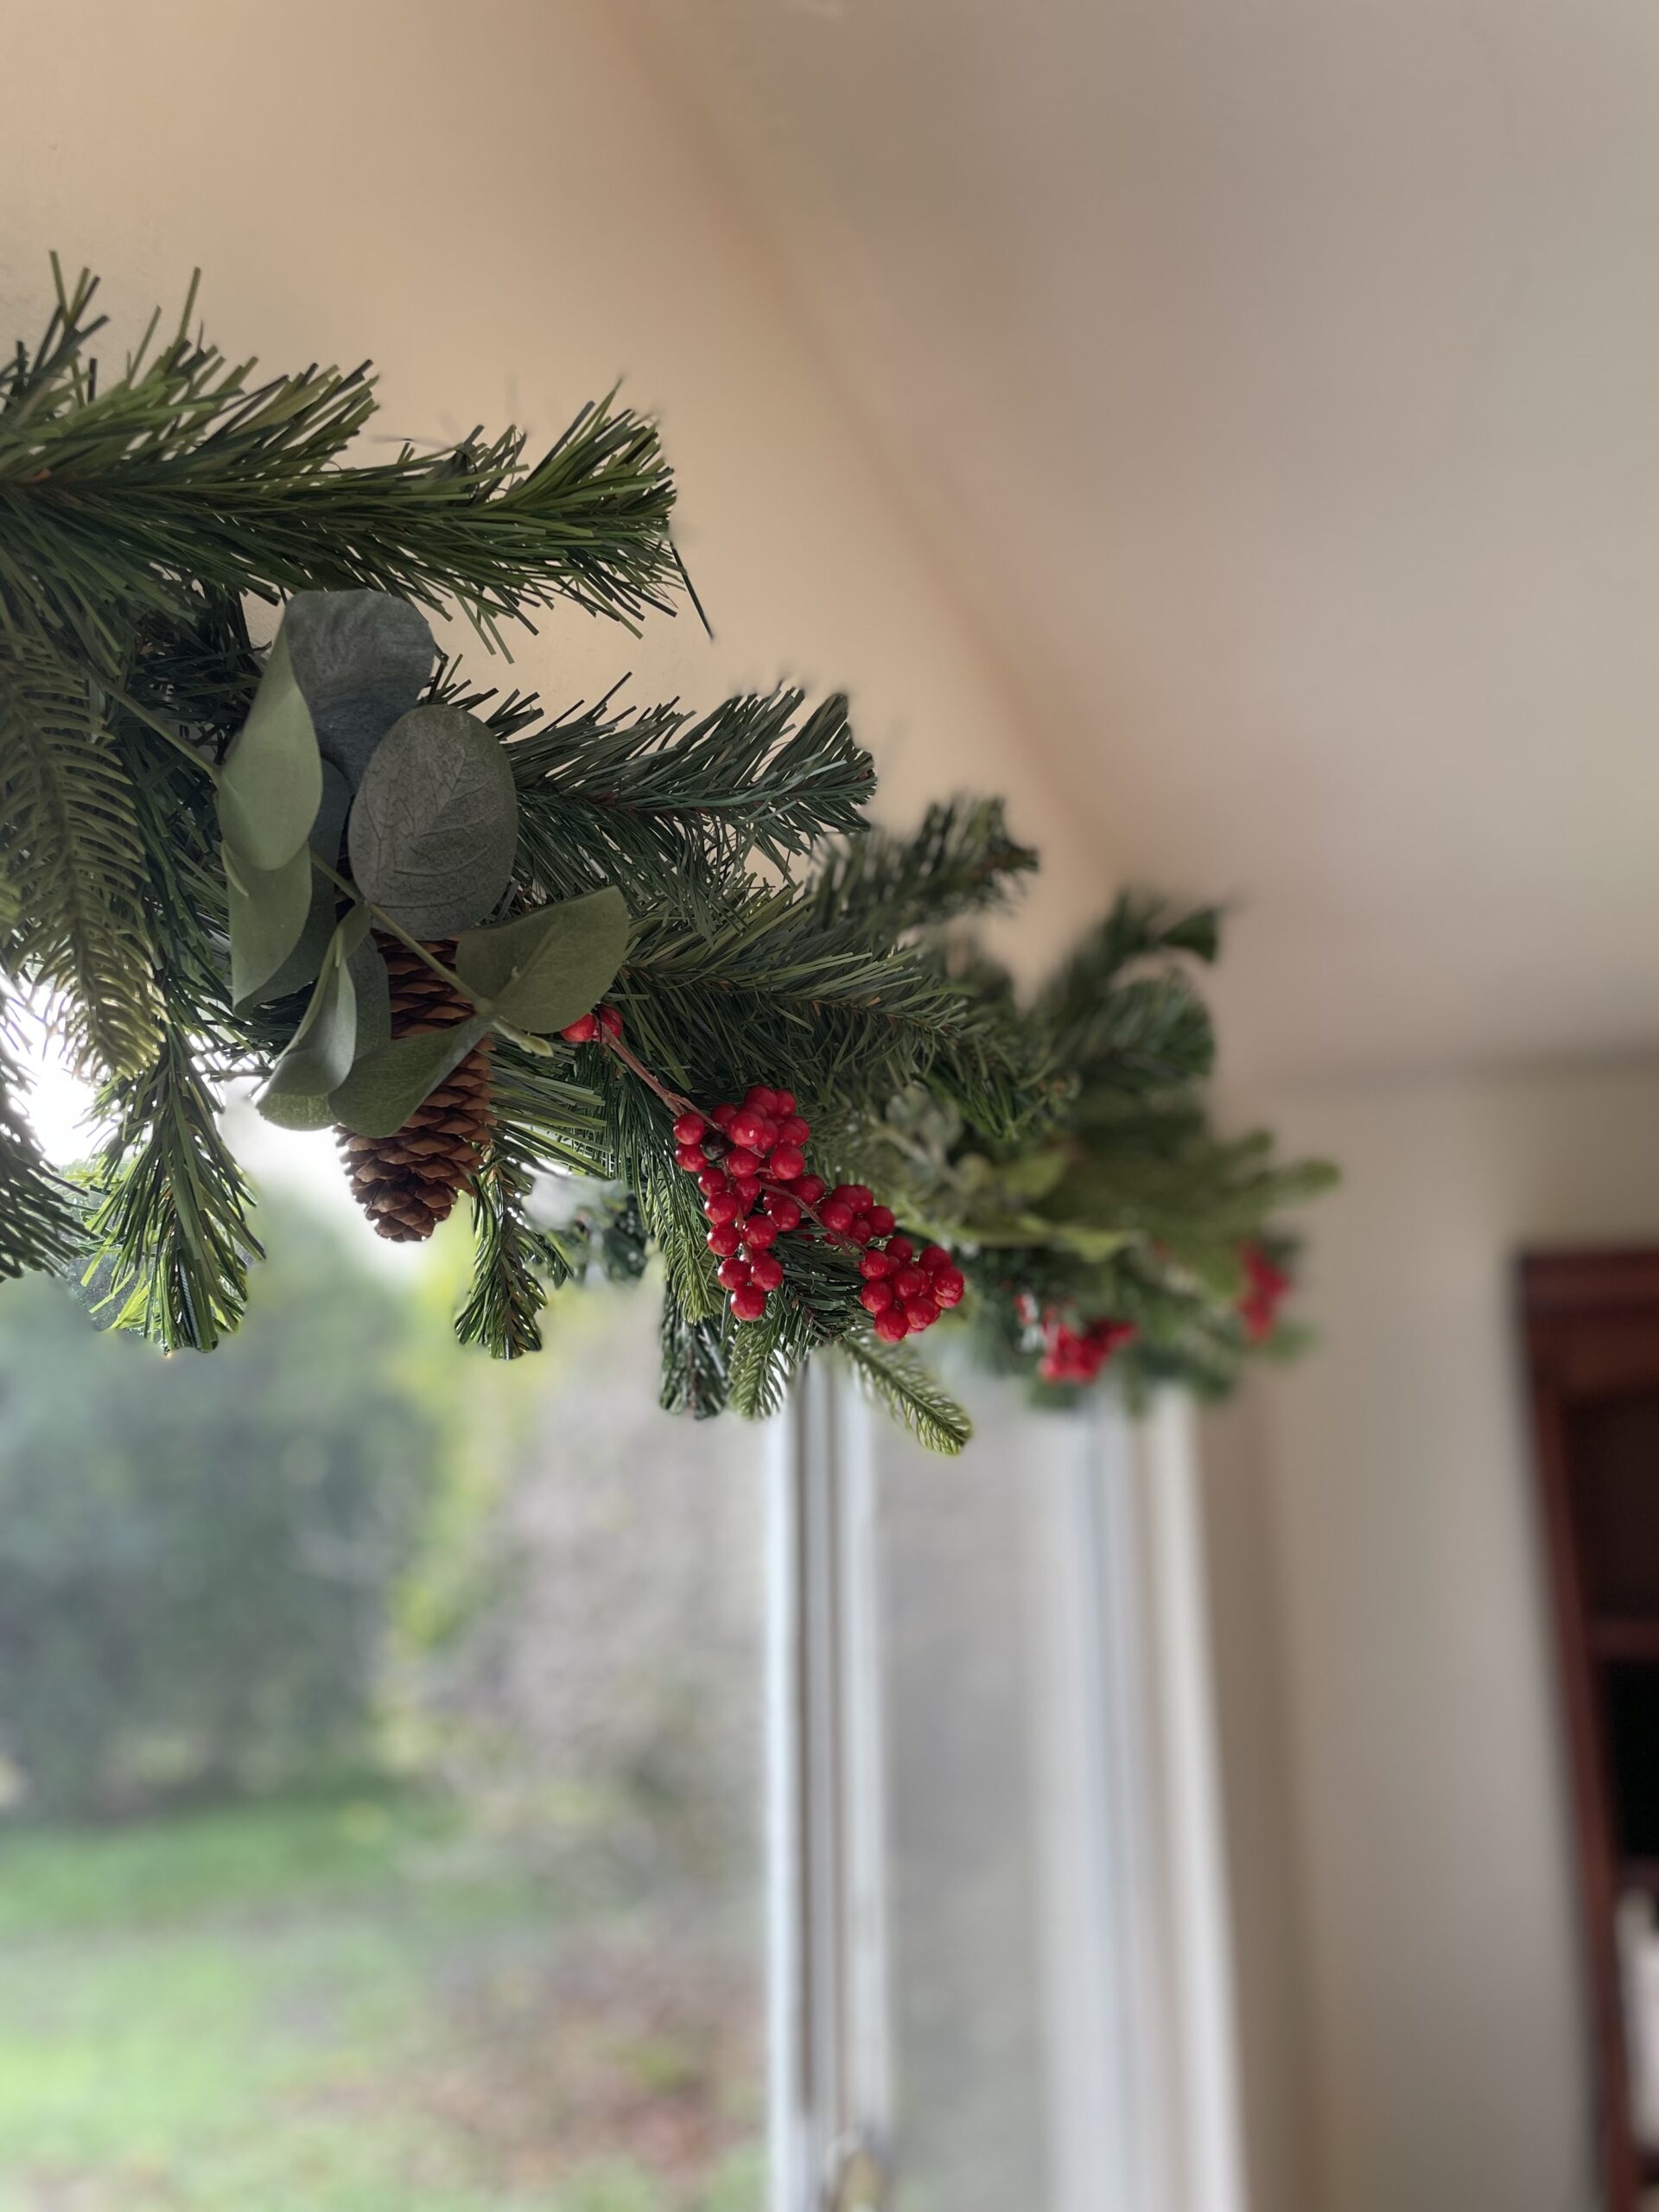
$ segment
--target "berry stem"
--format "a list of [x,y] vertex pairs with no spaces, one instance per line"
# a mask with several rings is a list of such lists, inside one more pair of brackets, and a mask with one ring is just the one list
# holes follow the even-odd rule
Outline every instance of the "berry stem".
[[693,1102],[664,1084],[639,1059],[620,1038],[609,1031],[601,1031],[603,1041],[632,1072],[646,1084],[677,1115],[695,1111]]

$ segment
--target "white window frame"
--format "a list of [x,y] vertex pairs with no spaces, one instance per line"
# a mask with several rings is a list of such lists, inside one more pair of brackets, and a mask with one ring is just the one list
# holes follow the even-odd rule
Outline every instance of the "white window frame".
[[[1008,2212],[1246,2212],[1225,1870],[1194,1423],[1185,1402],[1169,1395],[1137,1422],[1106,1399],[1076,1418],[1039,1414],[1043,1467],[1033,1469],[1037,1707],[1049,2120],[1054,2177],[1048,2202]],[[876,1485],[869,1413],[825,1373],[810,1373],[775,1427],[769,1472],[768,1726],[772,2212],[885,2212],[892,2203],[892,2094]]]

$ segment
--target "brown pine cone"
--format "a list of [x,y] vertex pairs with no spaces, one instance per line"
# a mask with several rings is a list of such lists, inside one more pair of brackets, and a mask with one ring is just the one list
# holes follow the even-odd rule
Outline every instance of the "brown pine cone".
[[[340,1128],[335,1132],[354,1195],[380,1236],[396,1241],[422,1241],[451,1212],[460,1194],[472,1186],[491,1128],[492,1038],[488,1032],[395,1135],[370,1138]],[[449,1027],[472,1014],[473,1007],[398,940],[376,934],[390,976],[392,1037]],[[427,948],[447,966],[453,963],[454,943],[444,940]]]

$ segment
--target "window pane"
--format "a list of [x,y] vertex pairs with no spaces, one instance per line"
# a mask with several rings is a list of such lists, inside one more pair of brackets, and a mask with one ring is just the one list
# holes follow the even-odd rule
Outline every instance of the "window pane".
[[27,1282],[0,1293],[0,2209],[34,2212],[760,2212],[763,2193],[760,1790],[762,1451],[754,1431],[670,1421],[655,1408],[655,1294],[593,1294],[556,1306],[545,1356],[504,1369],[454,1348],[448,1326],[462,1239],[399,1265],[354,1224],[327,1224],[274,1193],[260,1217],[270,1252],[243,1335],[207,1359],[95,1335],[58,1287]]
[[1037,1721],[1045,1693],[1043,1518],[1065,1427],[1035,1421],[1012,1395],[988,1389],[971,1395],[976,1440],[961,1460],[944,1463],[877,1428],[883,1661],[887,1690],[887,1821],[892,1862],[889,1940],[893,2011],[896,2202],[901,2212],[1027,2212],[1051,2199],[1046,2056],[1041,1746]]

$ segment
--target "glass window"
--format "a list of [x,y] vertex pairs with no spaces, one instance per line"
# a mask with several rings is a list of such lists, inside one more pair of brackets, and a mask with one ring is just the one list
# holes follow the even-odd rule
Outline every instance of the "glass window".
[[392,1255],[273,1175],[260,1214],[269,1254],[241,1336],[207,1359],[96,1334],[61,1287],[35,1281],[0,1290],[0,2208],[16,2212],[760,2212],[764,2199],[763,1725],[764,1440],[736,1421],[704,1428],[665,1420],[654,1406],[655,1300],[650,1288],[565,1302],[544,1357],[503,1369],[454,1346],[448,1325],[465,1238]]

